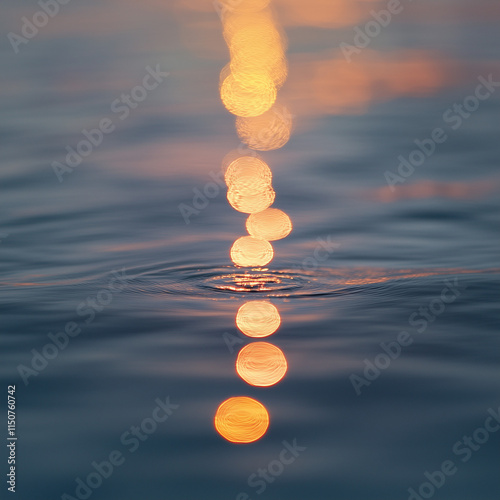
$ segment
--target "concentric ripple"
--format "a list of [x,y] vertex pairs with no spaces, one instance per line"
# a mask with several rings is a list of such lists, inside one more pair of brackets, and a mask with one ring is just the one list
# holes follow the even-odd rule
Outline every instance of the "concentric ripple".
[[206,287],[215,291],[224,292],[239,292],[262,293],[267,293],[271,296],[278,297],[280,296],[285,297],[300,289],[307,282],[302,277],[286,273],[272,272],[251,272],[247,273],[235,273],[216,276],[208,280],[205,284]]
[[417,270],[396,270],[361,268],[317,268],[313,270],[305,270],[301,268],[285,268],[278,270],[264,268],[236,269],[232,266],[174,265],[167,263],[159,263],[146,268],[130,269],[129,274],[133,276],[126,289],[126,293],[171,294],[212,299],[219,299],[226,295],[228,299],[238,296],[242,297],[246,294],[258,294],[259,299],[274,298],[312,298],[327,297],[357,293],[368,293],[380,295],[405,280],[426,276],[452,276],[469,271],[455,269]]

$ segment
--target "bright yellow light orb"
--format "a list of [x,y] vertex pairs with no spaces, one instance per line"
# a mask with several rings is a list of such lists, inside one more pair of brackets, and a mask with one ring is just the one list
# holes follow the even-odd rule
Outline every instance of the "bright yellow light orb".
[[266,342],[256,342],[247,345],[240,350],[236,362],[236,370],[240,377],[252,386],[266,387],[277,384],[285,375],[287,370],[287,361],[282,351],[274,345]]
[[271,206],[275,198],[275,193],[271,186],[272,174],[270,169],[267,164],[258,158],[250,156],[241,156],[230,163],[225,173],[225,181],[228,187],[227,198],[231,206],[236,210],[245,213],[252,213],[261,211]]
[[262,191],[266,188],[271,185],[272,179],[272,173],[268,165],[259,158],[250,156],[240,156],[230,163],[225,172],[224,179],[229,189],[234,188],[242,191],[242,194],[248,195],[258,193]]
[[269,263],[273,259],[274,253],[272,246],[268,241],[255,238],[251,236],[244,236],[235,241],[230,251],[231,258],[234,264],[240,267],[262,267]]
[[270,78],[279,89],[286,80],[288,70],[284,46],[281,35],[272,22],[254,25],[250,24],[236,31],[229,42],[229,46],[231,57],[230,68],[232,74],[236,80],[244,84],[261,79]]
[[241,332],[250,337],[259,338],[266,337],[274,333],[279,327],[281,323],[281,318],[277,308],[272,303],[265,301],[251,301],[242,305],[239,309],[236,316],[236,325]]
[[278,240],[284,238],[289,235],[292,230],[292,224],[288,215],[279,209],[269,208],[261,212],[251,214],[246,221],[246,228],[249,234],[257,238],[261,238],[270,241]]
[[266,409],[260,402],[248,397],[232,397],[223,402],[217,409],[214,419],[214,424],[218,433],[228,441],[236,443],[250,443],[255,441],[262,437],[266,432],[269,426],[269,415]]
[[277,92],[276,86],[272,78],[267,73],[250,75],[245,80],[236,79],[232,73],[223,81],[220,91],[222,101],[227,110],[237,116],[249,117],[252,116],[258,116],[270,109],[276,100]]
[[275,192],[270,186],[263,191],[259,193],[248,195],[241,194],[241,192],[237,190],[228,190],[227,197],[228,201],[234,209],[240,212],[250,214],[262,211],[271,206],[275,199]]

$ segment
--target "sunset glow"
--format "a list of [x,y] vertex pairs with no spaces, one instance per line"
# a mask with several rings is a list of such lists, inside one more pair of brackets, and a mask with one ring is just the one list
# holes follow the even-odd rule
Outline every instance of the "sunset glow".
[[256,2],[246,0],[232,5],[222,19],[224,37],[230,53],[230,64],[221,71],[220,93],[221,99],[227,110],[239,117],[256,117],[268,111],[273,105],[276,100],[278,90],[284,83],[288,74],[285,53],[286,45],[284,37],[278,29],[272,14],[265,1]]
[[220,435],[229,441],[236,443],[248,443],[256,441],[264,435],[268,428],[269,424],[269,415],[265,407],[257,401],[248,397],[232,397],[223,402],[217,409],[214,420],[214,424],[217,431]]
[[281,318],[277,309],[272,303],[265,301],[252,301],[244,304],[239,308],[236,318],[236,324],[241,332],[250,337],[260,338],[269,336],[275,332],[279,327],[281,323]]
[[285,145],[289,140],[292,127],[292,117],[287,108],[274,106],[270,110],[257,117],[238,117],[236,120],[236,128],[241,141],[253,149],[261,151],[267,151],[279,149]]
[[242,379],[251,385],[256,386],[265,387],[273,385],[279,382],[285,376],[287,369],[287,361],[282,351],[274,345],[266,342],[254,342],[242,348],[239,352],[236,364],[236,370]]
[[292,224],[290,219],[286,213],[278,209],[269,208],[261,212],[251,214],[246,221],[246,229],[251,236],[264,239],[268,241],[272,241],[285,238],[292,230]]
[[230,251],[231,258],[234,264],[241,267],[261,267],[266,265],[272,260],[274,253],[272,246],[268,241],[255,238],[251,236],[244,236],[235,241]]
[[236,189],[241,191],[247,195],[255,194],[260,192],[271,186],[272,178],[272,174],[268,165],[262,160],[258,158],[250,156],[241,156],[230,163],[226,169],[224,179],[229,189]]
[[228,111],[238,116],[247,117],[252,117],[257,116],[265,112],[272,107],[276,99],[277,93],[276,87],[271,78],[267,75],[255,74],[243,81],[236,79],[233,75],[229,75],[224,81],[220,89],[221,99]]
[[[223,34],[229,50],[230,62],[221,70],[219,78],[220,97],[227,110],[236,115],[236,129],[243,143],[256,150],[267,151],[278,149],[289,141],[292,125],[291,115],[285,105],[275,106],[278,91],[284,83],[288,74],[285,37],[274,20],[272,11],[268,7],[269,0],[223,0]],[[286,237],[292,229],[290,218],[280,210],[269,208],[275,201],[271,169],[255,152],[240,155],[239,149],[227,154],[221,164],[227,189],[227,200],[233,209],[250,215],[245,223],[249,235],[238,238],[230,248],[230,257],[235,266],[257,268],[265,267],[275,257],[271,241]],[[218,432],[229,441],[241,443],[253,442],[265,433],[269,424],[269,417],[265,408],[255,400],[243,397],[229,399],[219,406],[215,418],[215,425]],[[236,370],[240,377],[250,385],[261,387],[273,386],[283,378],[287,370],[287,362],[283,353],[278,347],[266,342],[255,342],[242,348],[237,357]],[[275,306],[266,301],[253,301],[240,306],[236,318],[236,324],[243,333],[252,337],[266,337],[275,332],[281,324],[281,318]],[[237,291],[264,290],[267,285],[280,278],[263,276],[262,269],[254,269],[252,275],[247,270],[243,276],[234,275],[234,284],[226,285],[226,289]]]
[[237,211],[250,214],[259,212],[264,210],[271,206],[275,199],[275,192],[269,185],[261,191],[254,194],[248,194],[244,191],[236,189],[232,189],[228,190],[227,197],[229,204]]

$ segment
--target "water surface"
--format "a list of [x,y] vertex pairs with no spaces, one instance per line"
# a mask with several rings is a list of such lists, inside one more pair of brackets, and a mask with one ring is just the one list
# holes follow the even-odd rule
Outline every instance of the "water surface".
[[[229,247],[245,230],[245,216],[229,208],[223,189],[186,222],[179,209],[214,179],[227,152],[238,147],[233,117],[224,110],[218,95],[219,70],[228,62],[219,19],[209,2],[119,4],[111,0],[87,5],[70,3],[15,54],[5,34],[20,31],[23,16],[32,16],[39,8],[34,2],[6,2],[2,9],[1,158],[2,344],[0,370],[3,387],[16,383],[18,429],[18,498],[40,500],[76,494],[77,478],[85,478],[116,449],[126,458],[89,498],[106,500],[226,498],[345,500],[403,500],[446,460],[453,460],[458,470],[432,496],[444,500],[497,500],[500,494],[497,432],[469,456],[452,451],[457,442],[484,426],[490,408],[498,411],[500,396],[498,320],[499,231],[498,123],[500,96],[497,90],[454,130],[442,115],[474,92],[481,76],[498,78],[498,7],[495,2],[431,2],[409,6],[349,64],[342,57],[338,44],[352,41],[354,25],[362,26],[382,3],[356,3],[358,10],[278,1],[277,12],[289,38],[289,79],[282,92],[294,115],[295,131],[286,147],[263,155],[272,168],[276,202],[294,221],[290,237],[274,243],[275,257],[267,269],[248,273],[231,265]],[[235,313],[245,301],[267,299],[278,307],[283,324],[271,338],[286,356],[289,371],[279,384],[267,388],[251,387],[238,377],[234,368],[237,351],[245,342],[235,329]],[[227,443],[214,430],[213,418],[219,403],[232,396],[250,396],[262,402],[270,413],[270,428],[261,440],[244,446]],[[406,157],[439,126],[448,137],[404,182],[389,189],[384,172],[397,170],[399,154]],[[115,127],[80,165],[58,179],[51,164],[64,161],[67,150],[106,117]],[[352,380],[404,330],[413,341],[379,375],[356,392]],[[18,366],[31,367],[33,356],[73,321],[82,332],[24,384]],[[148,70],[157,66],[169,75],[126,115],[112,110],[113,102],[142,82]],[[167,396],[179,407],[131,453],[131,426],[140,425]],[[294,441],[305,449],[262,489],[248,478],[278,459],[285,445]],[[454,300],[443,303],[442,292],[452,284]]]

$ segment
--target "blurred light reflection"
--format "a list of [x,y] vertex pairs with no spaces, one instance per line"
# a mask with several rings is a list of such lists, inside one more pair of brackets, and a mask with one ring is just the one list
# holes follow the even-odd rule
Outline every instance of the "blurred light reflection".
[[272,176],[271,170],[267,164],[259,158],[248,156],[241,156],[230,163],[225,172],[224,180],[229,189],[237,189],[242,191],[248,195],[258,193],[271,186]]
[[288,215],[279,209],[269,208],[261,212],[251,214],[246,221],[246,229],[251,236],[264,239],[268,241],[273,241],[282,239],[289,235],[292,230],[292,224]]
[[288,71],[285,54],[286,46],[285,38],[278,29],[270,9],[262,1],[254,2],[246,0],[232,5],[222,18],[224,37],[230,53],[230,63],[221,71],[220,84],[220,97],[227,110],[239,117],[256,117],[268,111],[275,103],[278,89],[282,86],[286,79]]
[[248,397],[232,397],[223,402],[217,409],[214,419],[214,424],[217,431],[220,435],[229,441],[236,443],[248,443],[256,441],[264,435],[268,428],[269,424],[269,415],[265,407],[257,401]]
[[261,151],[268,151],[278,149],[282,147],[289,141],[292,128],[292,116],[285,106],[275,106],[258,117],[237,117],[236,122],[236,127],[239,138],[250,148]]
[[272,303],[265,301],[252,301],[244,304],[239,308],[236,317],[236,325],[241,332],[250,337],[260,338],[269,336],[275,332],[279,327],[281,323],[281,318],[277,308]]
[[266,265],[272,260],[274,253],[272,246],[268,241],[250,236],[244,236],[235,241],[230,251],[231,258],[234,264],[241,267],[261,267]]
[[282,351],[274,345],[267,342],[254,342],[242,348],[239,352],[236,363],[236,370],[240,377],[250,385],[261,387],[268,387],[276,384],[285,376],[287,369],[287,361]]

